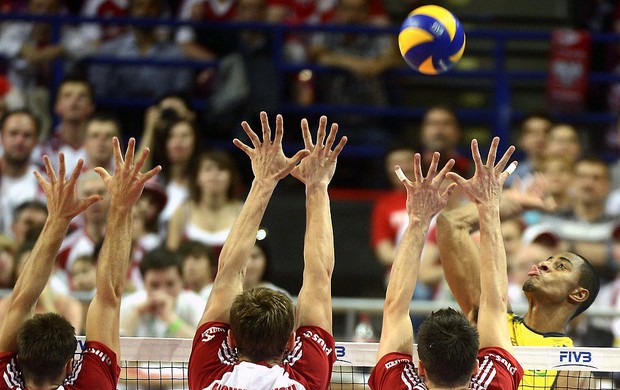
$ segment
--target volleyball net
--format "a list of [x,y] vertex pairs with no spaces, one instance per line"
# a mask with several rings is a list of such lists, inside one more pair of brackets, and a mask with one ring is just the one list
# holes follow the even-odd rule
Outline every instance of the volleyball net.
[[[520,388],[525,390],[546,389],[580,389],[620,389],[620,348],[587,348],[515,347],[515,356],[525,370],[525,375]],[[118,390],[165,390],[188,389],[187,378],[188,361],[191,350],[191,340],[185,339],[121,338],[121,372]],[[331,384],[331,390],[348,390],[369,389],[367,382],[375,362],[378,343],[351,343],[343,342],[336,344],[335,351],[336,357]],[[417,363],[417,356],[414,351],[414,359]],[[84,345],[81,339],[79,346]]]

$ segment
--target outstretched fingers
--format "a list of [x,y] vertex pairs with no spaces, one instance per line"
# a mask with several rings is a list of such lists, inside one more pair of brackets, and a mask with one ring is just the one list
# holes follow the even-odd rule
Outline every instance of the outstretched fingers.
[[450,159],[444,166],[438,174],[434,175],[433,181],[434,179],[436,186],[441,186],[441,185],[445,179],[447,174],[449,173],[455,164],[455,160],[454,159]]
[[77,163],[73,170],[68,182],[69,185],[75,185],[81,173],[83,167],[84,161],[80,158]]
[[422,182],[423,180],[423,175],[421,167],[421,157],[420,153],[415,153],[414,158],[414,181],[418,182]]
[[[338,143],[334,149],[331,153],[330,157],[330,161],[336,161],[338,157],[344,148],[348,140],[347,136],[343,136]],[[330,146],[331,148],[331,143]]]
[[44,155],[43,157],[46,173],[48,177],[50,185],[54,185],[56,183],[57,179],[54,169],[48,156]]
[[[260,118],[262,130],[263,140],[264,143],[269,143],[271,140],[271,131],[270,126],[268,121],[268,117],[266,112],[262,111],[260,114]],[[281,123],[281,116],[278,115],[276,119],[276,123],[278,123],[278,118],[280,121],[280,125]]]
[[[276,132],[274,140],[274,144],[279,145],[281,145],[282,142],[284,129],[283,128],[283,119],[282,115],[278,114],[276,117]],[[270,138],[266,139],[264,139],[265,142],[270,140]],[[269,133],[269,137],[271,137],[271,133]]]
[[133,166],[134,162],[135,146],[135,140],[133,137],[129,139],[128,145],[126,150],[124,162],[130,166],[130,167]]
[[319,121],[319,125],[317,133],[317,138],[316,142],[315,147],[319,147],[319,149],[326,147],[324,144],[326,134],[327,118],[326,116],[321,116]]
[[302,118],[301,123],[302,135],[304,143],[304,147],[309,150],[312,150],[314,146],[312,139],[312,136],[310,131],[308,122],[306,118]]
[[246,134],[247,134],[251,141],[253,146],[256,148],[260,146],[261,142],[255,132],[254,132],[246,121],[243,121],[241,124],[242,128]]
[[498,162],[496,166],[497,170],[503,171],[514,152],[515,148],[512,144],[506,151],[502,157]]
[[499,137],[494,137],[492,140],[489,150],[486,163],[485,165],[488,167],[494,167],[497,155],[497,151],[499,146]]

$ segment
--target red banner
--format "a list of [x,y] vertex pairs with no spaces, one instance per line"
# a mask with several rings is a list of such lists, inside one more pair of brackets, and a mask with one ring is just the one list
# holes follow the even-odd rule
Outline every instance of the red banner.
[[549,107],[552,111],[571,112],[580,111],[585,108],[588,86],[588,79],[590,62],[591,40],[590,34],[586,31],[578,30],[560,29],[552,32],[550,50],[549,72],[547,82],[547,98]]

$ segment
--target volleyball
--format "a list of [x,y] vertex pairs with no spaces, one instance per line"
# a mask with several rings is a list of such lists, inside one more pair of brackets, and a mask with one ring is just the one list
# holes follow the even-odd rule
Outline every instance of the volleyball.
[[429,75],[435,75],[443,73],[452,68],[461,58],[465,48],[466,38],[460,21],[449,11],[442,7],[434,5],[427,5],[415,9],[407,17],[401,27],[398,39],[401,53],[408,65],[421,73]]

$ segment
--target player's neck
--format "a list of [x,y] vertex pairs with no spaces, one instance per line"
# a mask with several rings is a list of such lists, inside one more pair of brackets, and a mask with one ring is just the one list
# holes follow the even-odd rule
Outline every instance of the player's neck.
[[39,386],[35,386],[26,381],[25,385],[27,390],[54,390],[58,389],[61,385],[62,384],[46,384]]
[[543,303],[530,299],[528,311],[524,317],[524,322],[529,328],[538,333],[565,333],[567,324],[572,313],[573,308],[569,308],[564,305],[552,304],[547,305]]
[[262,365],[270,367],[275,366],[276,366],[282,363],[282,358],[278,359],[276,358],[268,360],[257,362],[245,357],[241,355],[238,357],[240,362],[245,362]]

